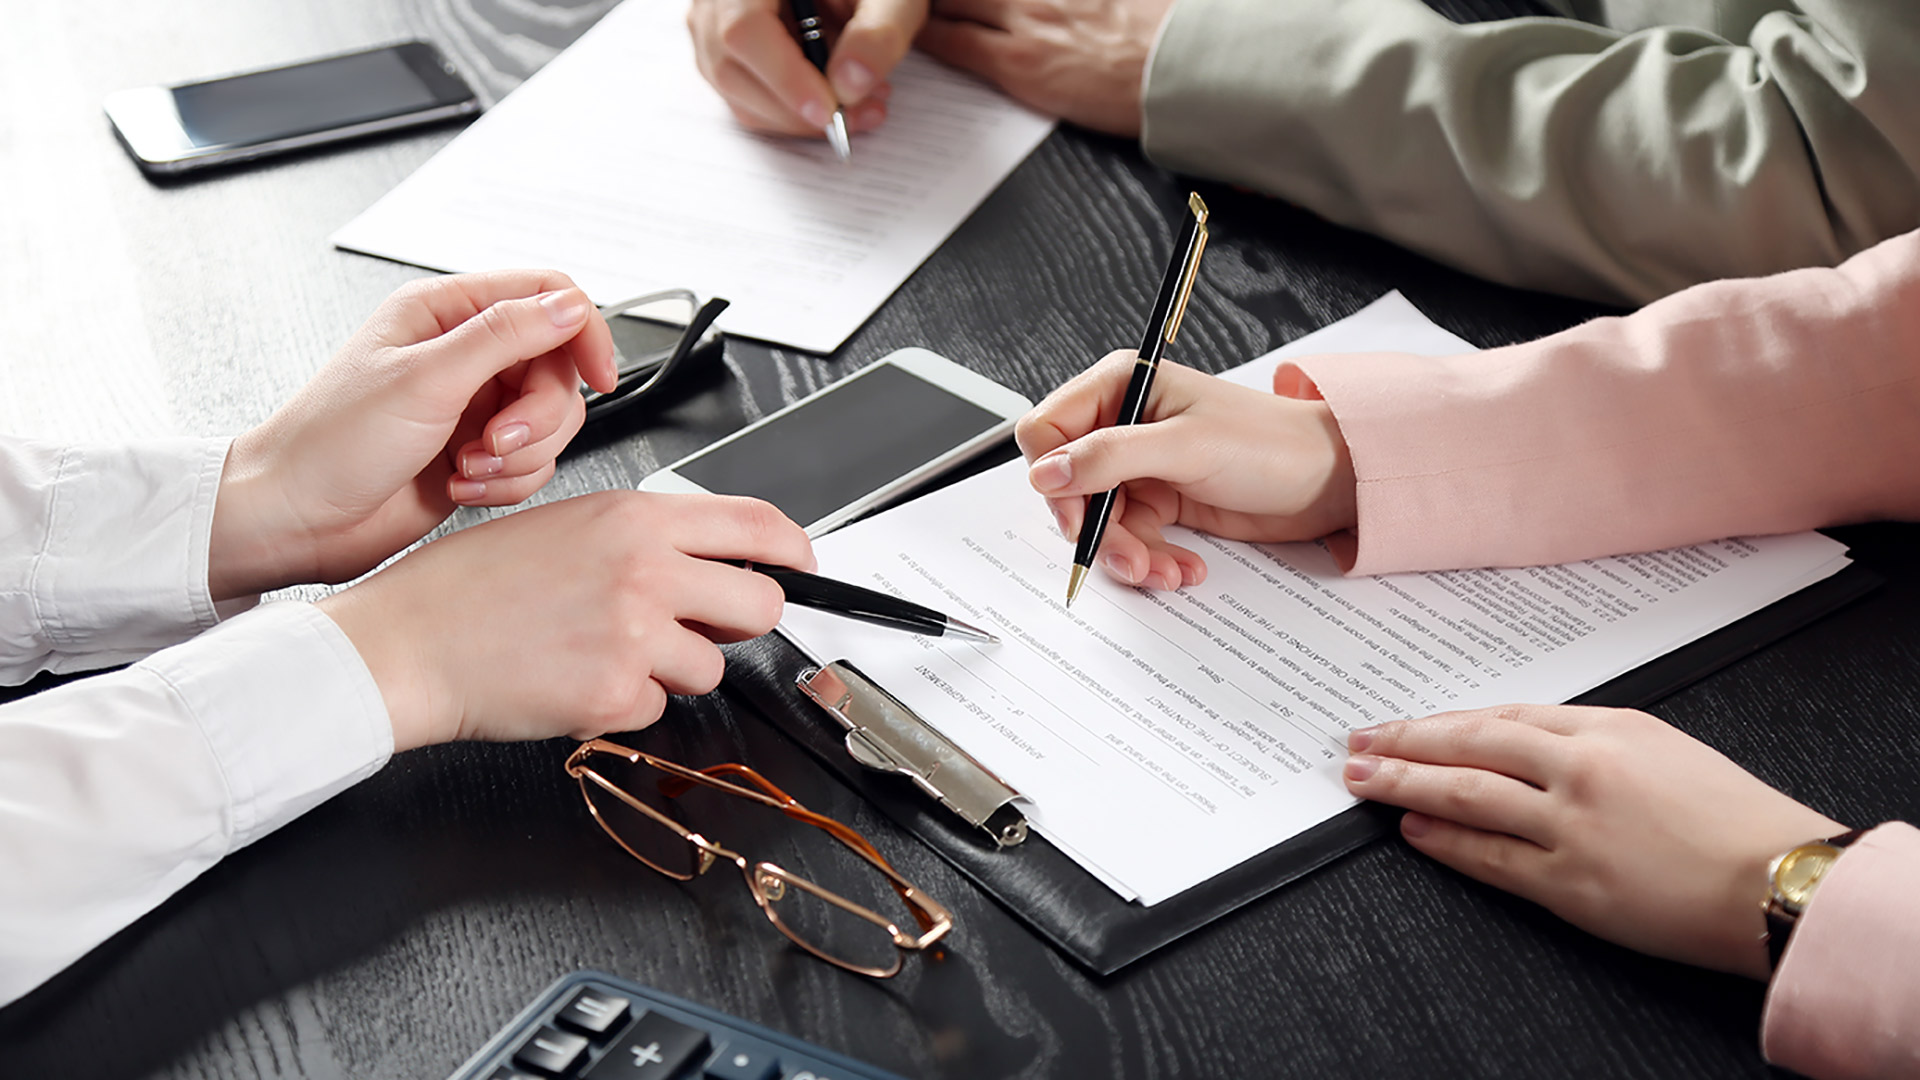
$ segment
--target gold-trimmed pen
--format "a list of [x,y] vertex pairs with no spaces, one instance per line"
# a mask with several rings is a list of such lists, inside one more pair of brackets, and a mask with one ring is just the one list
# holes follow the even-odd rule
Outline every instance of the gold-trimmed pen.
[[[1208,238],[1209,209],[1198,194],[1190,191],[1188,205],[1189,215],[1181,240],[1177,243],[1154,304],[1115,426],[1137,424],[1144,413],[1158,366],[1166,347],[1172,343],[1184,317],[1197,276],[1198,266]],[[1118,488],[1090,497],[1075,553],[1066,598],[1069,608],[1076,598],[1095,559],[1116,500]]]

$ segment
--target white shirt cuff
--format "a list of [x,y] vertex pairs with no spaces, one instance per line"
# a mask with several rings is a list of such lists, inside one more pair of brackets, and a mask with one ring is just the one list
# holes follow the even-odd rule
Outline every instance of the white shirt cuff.
[[194,714],[226,781],[230,798],[231,829],[229,851],[247,845],[378,770],[393,754],[392,727],[378,686],[346,634],[315,606],[295,600],[268,603],[226,622],[185,645],[158,654],[138,665],[166,681]]
[[216,497],[230,440],[181,438],[116,445],[57,446],[9,440],[1,445],[0,518],[14,550],[0,555],[0,670],[19,681],[39,670],[70,672],[124,664],[194,636],[220,620],[208,590],[208,552]]

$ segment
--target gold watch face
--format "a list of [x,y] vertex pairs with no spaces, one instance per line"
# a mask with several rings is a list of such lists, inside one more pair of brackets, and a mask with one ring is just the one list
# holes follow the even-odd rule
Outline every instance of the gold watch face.
[[1816,842],[1800,846],[1782,855],[1773,868],[1772,885],[1775,897],[1789,910],[1797,914],[1805,907],[1822,877],[1839,857],[1840,850],[1828,844]]

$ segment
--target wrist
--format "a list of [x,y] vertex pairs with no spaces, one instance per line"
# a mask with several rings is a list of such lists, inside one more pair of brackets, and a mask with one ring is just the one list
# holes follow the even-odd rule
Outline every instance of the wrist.
[[270,466],[271,455],[259,445],[257,432],[251,431],[236,438],[229,449],[216,496],[208,554],[208,581],[210,594],[216,602],[257,594],[309,580],[312,563],[304,530],[297,524],[285,497],[285,486]]
[[381,589],[371,581],[332,594],[318,601],[316,607],[339,627],[358,652],[380,690],[392,728],[394,751],[398,752],[433,743],[448,741],[458,726],[452,695],[439,689],[423,647],[423,636],[412,631],[384,599]]
[[1329,459],[1321,503],[1326,519],[1326,533],[1357,528],[1357,481],[1350,449],[1331,406],[1325,400],[1315,400],[1307,403],[1312,407],[1314,419]]
[[1772,857],[1766,866],[1767,890],[1760,905],[1765,924],[1764,932],[1760,936],[1767,953],[1766,974],[1776,970],[1792,933],[1814,899],[1823,881],[1847,848],[1863,835],[1865,830],[1855,829],[1823,833],[1821,837],[1795,846]]

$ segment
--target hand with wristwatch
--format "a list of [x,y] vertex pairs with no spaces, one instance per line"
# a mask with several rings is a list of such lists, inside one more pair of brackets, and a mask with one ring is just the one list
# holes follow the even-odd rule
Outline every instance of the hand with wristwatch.
[[1767,785],[1715,750],[1652,716],[1637,711],[1566,706],[1508,706],[1391,723],[1351,733],[1345,779],[1351,793],[1408,809],[1400,829],[1409,845],[1468,875],[1536,902],[1589,932],[1645,953],[1767,980],[1795,925],[1816,897],[1816,889],[1857,834]]

